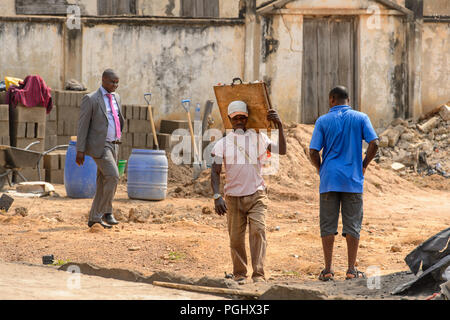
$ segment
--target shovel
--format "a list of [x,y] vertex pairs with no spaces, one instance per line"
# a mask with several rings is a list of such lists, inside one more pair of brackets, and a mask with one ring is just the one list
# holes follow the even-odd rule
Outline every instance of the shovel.
[[190,99],[185,99],[181,101],[182,105],[185,110],[187,114],[188,122],[189,129],[191,137],[191,141],[193,148],[194,152],[193,175],[193,179],[196,180],[199,176],[202,171],[202,168],[200,164],[197,147],[195,142],[195,138],[193,130],[190,112]]
[[[155,126],[153,118],[152,108],[150,104],[151,98],[151,93],[145,93],[144,96],[144,98],[147,103],[148,107],[148,111],[151,125],[154,141],[157,150],[159,150],[159,146],[156,133]],[[148,99],[146,98],[149,97]]]

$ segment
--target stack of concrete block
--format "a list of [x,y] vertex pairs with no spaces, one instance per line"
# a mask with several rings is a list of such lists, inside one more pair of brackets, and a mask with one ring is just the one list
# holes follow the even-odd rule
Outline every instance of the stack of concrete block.
[[51,111],[47,116],[46,120],[45,141],[45,150],[48,150],[57,145],[57,105],[53,103],[53,107]]
[[10,145],[10,136],[9,127],[10,129],[9,122],[9,106],[6,104],[0,104],[0,145]]
[[35,141],[39,141],[39,143],[32,146],[30,150],[38,151],[40,152],[44,151],[45,145],[44,143],[46,126],[46,108],[42,107],[43,106],[28,107],[18,104],[12,111],[12,118],[10,124],[12,127],[12,137],[11,142],[13,146],[20,148],[24,148]]
[[5,91],[0,91],[0,104],[8,104],[8,102],[6,100],[6,96],[7,92]]
[[53,101],[56,106],[56,129],[57,139],[56,141],[57,145],[61,145],[68,144],[71,136],[76,136],[77,132],[81,101],[83,97],[87,92],[82,91],[54,90],[52,93]]
[[[13,108],[10,114],[11,139],[10,140],[12,146],[23,149],[32,143],[38,141],[39,143],[30,147],[29,150],[40,152],[43,152],[45,148],[46,112],[46,108],[41,106],[27,107],[19,103],[15,108]],[[36,164],[32,167],[28,167],[21,169],[20,173],[24,176],[24,178],[30,181],[39,181],[39,176]],[[45,172],[42,161],[39,166],[41,175],[41,180],[45,179]],[[16,181],[21,181],[17,176],[13,179]]]
[[147,105],[122,105],[122,113],[125,119],[124,127],[122,133],[121,143],[119,150],[119,158],[124,160],[128,159],[131,154],[133,148],[138,149],[153,149],[153,137]]
[[55,184],[64,184],[64,170],[66,158],[66,150],[58,150],[50,153],[44,156],[45,180],[47,182]]
[[[189,129],[189,125],[187,120],[161,120],[160,126],[160,130],[157,136],[160,149],[170,151],[174,145],[179,142],[173,140],[172,137],[173,132],[178,129],[184,129],[186,134],[186,135],[190,136]],[[194,126],[193,122],[191,126]]]

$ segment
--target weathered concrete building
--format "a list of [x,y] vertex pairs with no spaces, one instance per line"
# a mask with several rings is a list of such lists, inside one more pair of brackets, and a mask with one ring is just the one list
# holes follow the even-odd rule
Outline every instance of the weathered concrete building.
[[[0,4],[0,76],[24,77],[29,74],[39,73],[52,88],[62,88],[65,81],[71,78],[79,79],[92,91],[99,85],[101,72],[108,67],[116,68],[121,78],[118,90],[127,104],[143,103],[143,92],[152,92],[156,118],[184,118],[179,100],[189,97],[195,102],[203,103],[208,99],[214,100],[213,84],[230,82],[233,77],[240,77],[247,81],[263,79],[269,84],[271,99],[285,120],[313,123],[317,117],[327,111],[327,94],[331,87],[340,84],[347,85],[351,92],[351,102],[354,107],[369,114],[375,126],[380,127],[396,117],[415,117],[450,99],[450,48],[450,9],[447,0],[321,0],[315,1],[297,0],[259,1],[243,0],[132,0],[123,1],[85,0],[54,0],[50,1],[4,0]],[[78,5],[80,16],[75,11],[69,11],[74,17],[67,16],[68,5]],[[214,114],[218,119],[217,109]]]

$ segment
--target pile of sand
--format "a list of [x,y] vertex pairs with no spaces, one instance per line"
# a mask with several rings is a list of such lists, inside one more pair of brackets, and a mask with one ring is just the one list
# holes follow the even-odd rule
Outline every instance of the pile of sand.
[[[309,145],[314,127],[312,125],[292,124],[285,129],[287,144],[287,154],[280,157],[279,168],[276,174],[264,177],[268,188],[269,199],[277,201],[298,201],[309,203],[318,201],[319,195],[319,177],[309,160]],[[175,165],[169,160],[169,172],[168,187],[169,195],[173,197],[212,197],[212,192],[210,182],[210,169],[203,172],[197,180],[193,181],[193,172],[191,167],[184,165]],[[415,184],[400,177],[391,170],[383,168],[373,161],[370,165],[366,173],[364,189],[366,194],[378,196],[398,190],[406,190],[418,187]]]

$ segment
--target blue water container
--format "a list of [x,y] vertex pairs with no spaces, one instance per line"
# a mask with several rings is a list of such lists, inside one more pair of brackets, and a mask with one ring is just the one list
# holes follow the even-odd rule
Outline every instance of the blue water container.
[[167,190],[168,166],[168,161],[164,150],[133,149],[128,161],[127,174],[127,191],[130,199],[151,200],[162,200],[166,198]]
[[93,198],[95,194],[96,190],[97,166],[92,157],[86,155],[82,166],[78,166],[75,161],[76,159],[76,142],[70,140],[69,146],[67,150],[64,173],[64,183],[66,191],[68,197],[73,198]]

